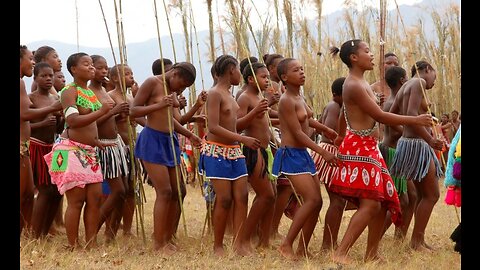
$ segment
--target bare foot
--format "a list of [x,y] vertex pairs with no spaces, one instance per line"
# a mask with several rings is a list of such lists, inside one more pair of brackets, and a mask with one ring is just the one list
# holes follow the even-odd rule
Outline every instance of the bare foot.
[[237,244],[239,245],[235,245],[234,248],[235,253],[240,256],[247,256],[251,255],[253,251],[249,244],[244,245],[242,244]]
[[124,231],[123,234],[124,237],[134,237],[134,234],[131,233],[131,231]]
[[338,255],[334,252],[332,255],[332,261],[338,264],[347,265],[352,263],[351,259],[346,255]]
[[436,249],[433,247],[429,245],[424,242],[423,241],[422,246],[423,246],[427,249],[431,251],[435,251]]
[[313,257],[313,254],[308,251],[305,254],[305,250],[303,248],[301,249],[297,249],[296,253],[295,253],[297,257],[305,257],[309,258],[309,259]]
[[225,255],[225,251],[223,247],[223,246],[221,247],[214,247],[214,254],[219,257],[224,257]]
[[52,225],[49,230],[48,234],[54,236],[60,233],[59,232],[56,228],[54,228],[56,227]]
[[418,243],[410,242],[410,246],[413,250],[423,252],[433,252],[433,248],[432,247],[428,245],[423,242],[424,243]]
[[155,247],[155,250],[159,251],[162,255],[169,256],[173,255],[176,251],[176,250],[169,242],[162,247]]
[[375,254],[377,255],[366,257],[365,257],[364,261],[367,262],[374,262],[382,264],[386,262],[385,258],[384,257],[379,255],[380,254]]
[[289,260],[296,260],[297,258],[293,251],[293,248],[291,246],[285,245],[280,245],[277,250],[279,251],[282,256]]

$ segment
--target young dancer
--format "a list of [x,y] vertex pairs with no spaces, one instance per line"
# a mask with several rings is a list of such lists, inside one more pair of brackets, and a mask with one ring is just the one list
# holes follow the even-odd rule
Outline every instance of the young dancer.
[[[306,82],[303,67],[298,60],[291,58],[284,58],[277,66],[278,76],[286,87],[286,91],[281,97],[279,103],[279,111],[280,129],[282,136],[281,145],[274,156],[273,173],[277,177],[283,175],[291,182],[295,191],[302,197],[303,201],[294,216],[288,233],[278,249],[283,256],[289,259],[295,259],[297,255],[304,256],[308,254],[308,245],[317,222],[322,203],[318,178],[313,160],[307,151],[307,147],[322,155],[331,166],[337,166],[338,159],[331,153],[322,148],[310,139],[307,133],[311,126],[316,128],[318,132],[323,132],[328,138],[333,139],[338,135],[335,131],[319,123],[312,118],[313,114],[300,93],[300,87]],[[293,242],[302,229],[298,247],[296,252],[293,251]]]
[[[405,116],[385,112],[376,104],[376,97],[364,77],[365,71],[373,69],[373,56],[367,43],[356,39],[345,42],[340,49],[336,48],[333,53],[340,53],[340,57],[350,70],[343,86],[343,109],[341,118],[344,122],[339,130],[339,136],[345,136],[343,141],[339,147],[339,157],[342,161],[339,170],[330,187],[331,191],[337,193],[356,204],[359,208],[352,217],[342,240],[333,255],[333,261],[341,263],[349,263],[348,252],[368,224],[369,230],[365,260],[379,259],[378,248],[382,233],[387,209],[391,212],[393,223],[399,224],[401,215],[398,197],[392,180],[377,146],[378,128],[378,121],[391,125],[407,124],[429,126],[432,120],[431,115]],[[347,130],[345,135],[345,123]]]

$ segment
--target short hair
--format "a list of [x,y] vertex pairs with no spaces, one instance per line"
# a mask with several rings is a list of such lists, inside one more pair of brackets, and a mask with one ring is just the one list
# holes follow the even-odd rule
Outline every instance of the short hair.
[[34,59],[35,63],[39,63],[45,60],[46,56],[52,51],[55,51],[55,49],[49,46],[42,46],[36,50],[34,54]]
[[159,75],[163,73],[162,70],[162,63],[163,61],[163,66],[171,65],[173,64],[171,60],[167,58],[162,58],[155,60],[152,64],[152,71],[153,75]]
[[330,49],[330,53],[334,56],[338,54],[339,52],[342,62],[344,62],[347,66],[347,67],[351,68],[352,66],[350,59],[350,55],[353,54],[357,53],[359,46],[359,44],[363,41],[359,39],[352,39],[354,40],[349,40],[343,43],[340,49],[334,46],[333,45]]
[[[240,66],[240,70],[242,73],[242,75],[245,68],[249,63],[250,62],[253,64],[253,63],[258,62],[258,58],[257,58],[253,56],[247,58],[244,58],[242,61],[241,59]],[[250,61],[249,60],[250,58]]]
[[73,76],[73,74],[71,70],[72,67],[78,64],[80,58],[84,56],[89,56],[89,55],[83,52],[78,52],[80,53],[75,53],[69,56],[67,60],[67,69],[72,76]]
[[172,67],[172,70],[177,70],[180,76],[181,77],[185,79],[188,84],[193,84],[196,78],[196,68],[191,63],[185,62],[177,62],[179,63],[175,63]]
[[430,70],[434,70],[434,69],[427,61],[421,60],[422,61],[418,61],[412,66],[411,71],[411,77],[414,77],[417,73],[417,68],[418,70],[418,71],[422,71],[430,69]]
[[333,95],[336,96],[341,96],[343,91],[343,86],[344,82],[346,79],[346,77],[342,77],[335,79],[331,86],[331,90]]
[[[243,78],[245,83],[248,83],[248,77],[253,76],[253,73],[254,72],[256,75],[257,70],[261,68],[266,68],[266,67],[263,63],[255,62],[256,63],[252,63],[251,69],[249,64],[244,69],[242,73]],[[253,72],[252,73],[252,68],[253,70]]]
[[217,76],[221,76],[224,75],[227,70],[228,67],[232,65],[237,66],[238,64],[238,60],[234,57],[231,55],[229,55],[225,54],[227,55],[222,55],[216,58],[214,65],[215,73]]
[[272,54],[265,54],[263,57],[264,62],[268,69],[272,64],[273,64],[275,59],[284,58],[284,56],[280,54],[275,54],[276,53]]
[[122,65],[124,68],[128,68],[129,66],[125,64],[121,65],[123,64],[118,64],[114,66],[109,69],[109,76],[110,78],[115,77],[119,78],[119,73],[122,68]]
[[41,62],[35,65],[33,70],[34,78],[38,75],[41,69],[46,68],[51,68],[51,67],[48,63],[44,62]]
[[101,60],[102,59],[106,61],[106,58],[100,55],[90,55],[91,59],[92,57],[92,61],[94,64],[97,60]]
[[25,55],[28,50],[27,46],[25,45],[20,45],[20,58],[21,58]]
[[385,54],[384,57],[385,58],[392,56],[396,57],[397,59],[398,57],[398,56],[392,52],[389,52]]
[[292,61],[297,60],[294,58],[285,58],[279,62],[277,68],[277,74],[281,81],[284,83],[284,82],[281,77],[282,75],[286,73],[288,68],[288,64]]
[[401,67],[397,66],[391,66],[393,67],[389,67],[385,72],[385,80],[388,86],[392,89],[399,83],[400,83],[401,78],[405,78],[406,76],[406,70]]

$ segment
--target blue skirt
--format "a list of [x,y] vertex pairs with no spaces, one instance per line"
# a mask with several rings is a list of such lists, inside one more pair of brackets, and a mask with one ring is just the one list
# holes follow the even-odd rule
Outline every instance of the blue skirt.
[[140,133],[138,137],[136,142],[134,155],[138,158],[145,161],[152,163],[164,165],[168,167],[173,167],[180,164],[180,150],[177,136],[175,132],[173,133],[174,149],[176,157],[176,164],[174,161],[174,157],[171,144],[170,135],[169,133],[166,133],[155,130],[146,126]]
[[280,147],[277,151],[274,159],[272,172],[274,176],[278,177],[282,175],[290,175],[311,174],[312,176],[317,174],[316,170],[315,165],[312,158],[309,154],[306,148]]

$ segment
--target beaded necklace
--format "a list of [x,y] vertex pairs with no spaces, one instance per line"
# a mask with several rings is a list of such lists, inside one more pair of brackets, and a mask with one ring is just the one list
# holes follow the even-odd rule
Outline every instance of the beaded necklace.
[[60,93],[72,86],[77,88],[77,96],[76,105],[80,106],[87,109],[91,109],[93,111],[99,110],[100,109],[102,105],[98,99],[97,98],[95,94],[91,89],[87,89],[83,88],[75,83],[76,82],[72,82],[64,87],[61,91]]

